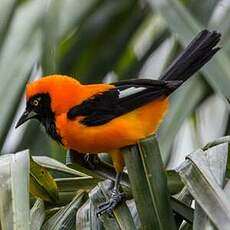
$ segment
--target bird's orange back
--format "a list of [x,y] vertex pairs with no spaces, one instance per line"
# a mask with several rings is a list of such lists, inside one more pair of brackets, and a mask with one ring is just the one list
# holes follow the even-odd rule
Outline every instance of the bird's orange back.
[[53,112],[58,115],[58,114],[67,113],[69,109],[81,103],[81,102],[95,94],[111,88],[114,86],[107,84],[83,85],[75,79],[67,76],[61,75],[51,75],[42,78],[36,81],[27,84],[26,91],[26,96],[27,100],[35,95],[45,93],[49,93],[51,100],[51,107]]

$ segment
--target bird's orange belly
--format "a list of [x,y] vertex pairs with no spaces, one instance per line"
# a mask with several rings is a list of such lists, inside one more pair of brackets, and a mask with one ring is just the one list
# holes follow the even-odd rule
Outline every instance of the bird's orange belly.
[[65,147],[84,153],[93,153],[108,152],[115,149],[119,149],[125,146],[137,143],[138,140],[147,136],[156,131],[160,124],[167,110],[168,106],[168,100],[169,99],[165,98],[160,100],[152,102],[133,111],[114,119],[111,121],[103,125],[91,127],[88,127],[78,122],[83,118],[79,117],[74,120],[68,120],[65,113],[57,116],[56,120],[56,124],[58,131],[59,135],[62,137],[62,141]]

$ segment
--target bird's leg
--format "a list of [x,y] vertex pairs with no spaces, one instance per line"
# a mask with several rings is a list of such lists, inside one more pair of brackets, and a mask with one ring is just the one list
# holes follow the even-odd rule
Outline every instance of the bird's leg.
[[114,208],[122,202],[126,200],[127,196],[126,197],[126,193],[122,192],[119,191],[121,176],[122,178],[122,172],[117,172],[114,186],[112,190],[111,196],[109,200],[99,205],[98,209],[97,210],[97,216],[101,215],[105,213],[112,215],[112,212]]

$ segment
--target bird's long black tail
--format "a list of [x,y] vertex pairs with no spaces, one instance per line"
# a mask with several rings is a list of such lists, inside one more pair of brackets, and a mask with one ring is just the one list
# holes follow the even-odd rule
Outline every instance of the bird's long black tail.
[[182,52],[176,59],[167,69],[161,76],[160,79],[161,80],[169,81],[180,80],[184,82],[189,78],[205,64],[209,61],[220,48],[215,46],[220,40],[221,34],[215,31],[211,32],[207,30],[203,30],[198,34]]

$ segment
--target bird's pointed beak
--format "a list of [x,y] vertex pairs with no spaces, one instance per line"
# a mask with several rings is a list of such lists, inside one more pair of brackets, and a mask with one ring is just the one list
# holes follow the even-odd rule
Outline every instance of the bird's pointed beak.
[[34,118],[38,115],[36,112],[32,111],[25,110],[24,112],[18,121],[15,127],[16,128],[17,128],[27,121],[28,120]]

